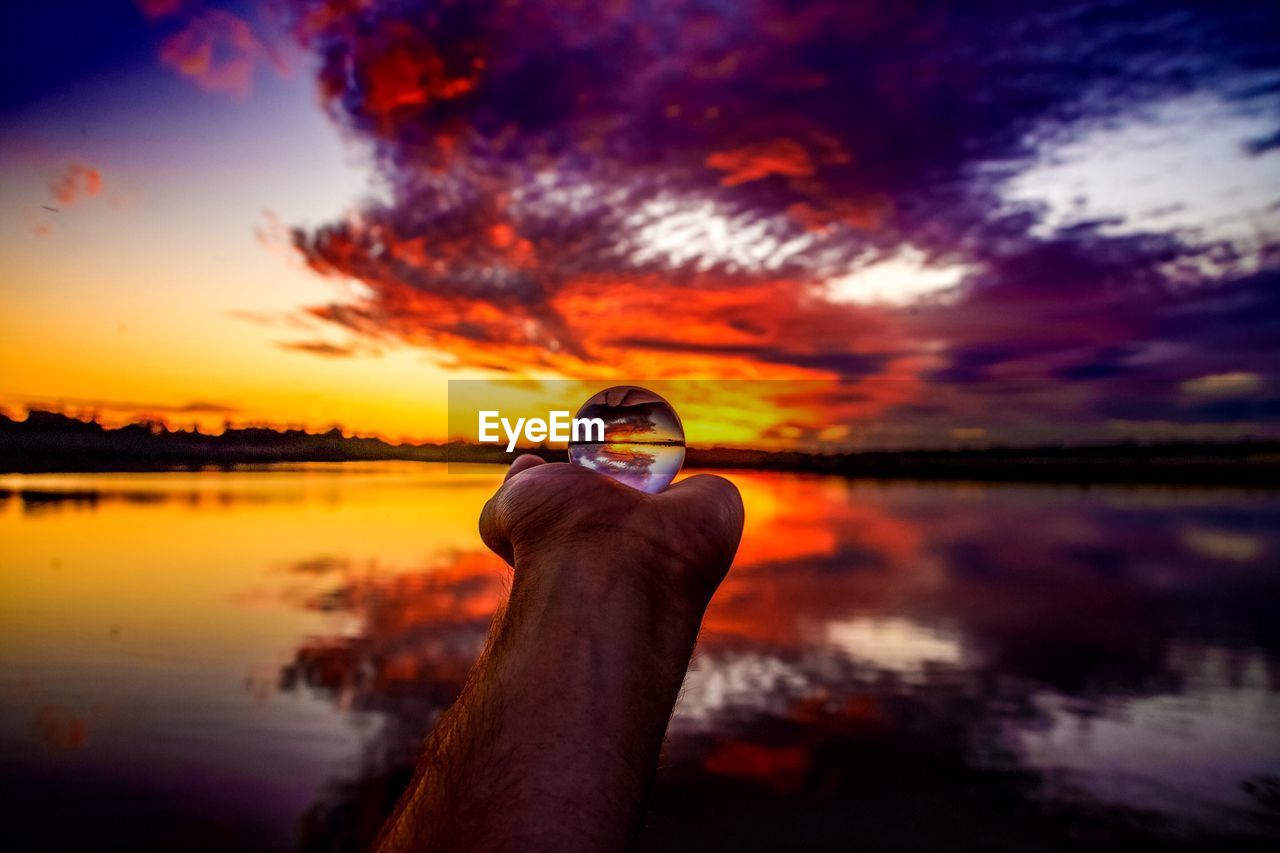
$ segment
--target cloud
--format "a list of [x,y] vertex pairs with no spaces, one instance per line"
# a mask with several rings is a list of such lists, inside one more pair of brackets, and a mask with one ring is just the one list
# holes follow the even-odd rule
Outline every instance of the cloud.
[[36,398],[7,395],[7,401],[13,404],[15,411],[25,414],[38,411],[59,413],[81,420],[93,420],[104,426],[114,427],[145,422],[165,424],[176,429],[184,429],[194,425],[215,429],[243,412],[240,407],[231,402],[199,399],[167,403],[131,400],[68,397]]
[[195,81],[197,85],[208,91],[228,94],[238,98],[247,97],[251,90],[254,76],[259,67],[273,69],[283,75],[288,69],[279,53],[258,37],[247,20],[220,9],[211,9],[200,13],[186,22],[181,29],[164,40],[160,49],[160,59],[166,66]]
[[178,403],[161,403],[89,398],[62,397],[53,402],[34,398],[24,400],[23,405],[28,408],[56,411],[69,407],[79,410],[100,410],[115,413],[194,414],[233,414],[241,411],[239,407],[225,402],[202,400],[194,400]]
[[807,149],[795,140],[781,138],[757,143],[741,148],[715,152],[707,157],[706,164],[708,168],[726,172],[719,182],[723,185],[729,187],[766,178],[772,175],[800,178],[813,176],[816,167]]
[[88,738],[86,720],[57,705],[45,704],[37,708],[32,718],[32,727],[41,742],[51,750],[60,751],[74,750],[84,746]]
[[1241,372],[1231,372],[1222,374],[1208,375],[1185,381],[1180,386],[1186,394],[1209,396],[1228,396],[1256,391],[1261,386],[1261,378],[1257,373]]
[[366,354],[381,355],[380,351],[375,348],[355,343],[345,344],[337,344],[320,340],[303,340],[301,341],[287,341],[275,342],[275,346],[281,349],[328,358],[351,358]]
[[[1026,424],[1089,420],[1101,429],[1109,382],[1121,378],[1172,382],[1279,362],[1276,343],[1239,331],[1271,323],[1265,310],[1237,322],[1223,298],[1267,304],[1264,279],[1277,264],[1275,216],[1258,218],[1253,233],[1213,226],[1228,196],[1201,205],[1195,179],[1159,176],[1162,191],[1121,193],[1103,168],[1109,146],[1125,149],[1119,163],[1139,163],[1148,132],[1157,132],[1160,162],[1196,161],[1196,150],[1231,156],[1213,174],[1237,174],[1247,140],[1267,139],[1280,122],[1280,93],[1266,83],[1278,64],[1269,43],[1278,12],[1248,2],[1174,11],[1146,2],[925,5],[905,14],[897,4],[745,2],[730,9],[684,5],[505,3],[356,5],[298,0],[297,33],[317,58],[320,95],[332,118],[368,148],[387,193],[337,222],[292,232],[292,244],[317,274],[361,282],[357,296],[310,308],[312,316],[374,340],[397,340],[434,350],[447,365],[591,375],[834,378],[859,386],[862,419],[876,414],[911,421],[908,407],[933,382],[949,416],[1025,418]],[[994,385],[1017,377],[1070,385],[1054,401],[1033,390],[1016,406],[996,413],[985,400],[1009,392]],[[1249,208],[1265,209],[1264,189],[1253,188]],[[1257,169],[1275,154],[1255,144]],[[1091,196],[1072,209],[1071,186]],[[1205,123],[1208,113],[1244,118]]]
[[135,0],[135,4],[145,17],[152,19],[156,19],[174,15],[181,11],[183,4],[182,0]]
[[61,174],[50,182],[49,189],[53,199],[63,205],[69,206],[100,194],[103,187],[102,175],[98,169],[79,162],[74,162],[67,165]]
[[238,407],[225,403],[197,400],[173,407],[170,411],[185,413],[223,413],[228,414],[240,411]]

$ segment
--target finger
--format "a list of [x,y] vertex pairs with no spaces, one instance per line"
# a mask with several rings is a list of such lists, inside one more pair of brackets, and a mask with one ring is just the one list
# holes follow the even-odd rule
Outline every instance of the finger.
[[738,489],[731,481],[719,476],[708,474],[698,474],[675,483],[655,498],[677,507],[677,512],[689,512],[704,516],[709,515],[719,523],[727,537],[731,537],[734,548],[741,536],[745,515],[744,506]]
[[513,565],[514,556],[512,546],[508,536],[503,516],[502,493],[500,492],[485,503],[481,513],[478,526],[481,539],[488,548],[503,559],[509,565]]
[[679,502],[695,500],[741,506],[741,497],[737,486],[731,481],[723,477],[712,474],[700,473],[683,479],[673,484],[659,494],[658,498],[674,499]]
[[522,454],[514,460],[506,473],[504,477],[504,483],[516,475],[528,469],[545,463],[545,460],[532,454]]
[[[574,479],[581,478],[602,481],[621,489],[628,488],[602,475],[568,463],[547,463],[538,457],[526,453],[514,461],[503,484],[482,509],[478,527],[483,542],[510,565],[514,565],[513,524],[528,516],[532,504],[537,505],[539,495],[545,496],[551,491],[562,491],[574,488]],[[535,468],[538,473],[527,473]]]
[[507,525],[508,513],[508,503],[512,486],[507,485],[511,480],[521,473],[545,464],[545,460],[531,454],[522,454],[514,460],[505,475],[503,485],[485,505],[482,510],[479,521],[479,531],[483,542],[510,565],[514,565],[514,554]]

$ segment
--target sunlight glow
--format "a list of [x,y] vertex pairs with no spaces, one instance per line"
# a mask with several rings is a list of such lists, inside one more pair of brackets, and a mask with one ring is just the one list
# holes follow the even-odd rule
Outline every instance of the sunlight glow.
[[835,302],[903,306],[943,294],[956,288],[969,272],[968,268],[959,265],[931,266],[923,252],[912,246],[908,245],[892,255],[857,268],[846,275],[828,281],[827,297]]

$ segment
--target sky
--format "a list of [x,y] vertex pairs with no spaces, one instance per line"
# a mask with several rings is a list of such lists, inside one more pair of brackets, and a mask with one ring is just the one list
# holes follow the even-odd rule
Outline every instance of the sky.
[[144,416],[205,426],[266,422],[419,439],[443,437],[449,378],[772,380],[735,442],[894,447],[1256,437],[1280,435],[1280,16],[1271,4],[1225,2],[1188,9],[1147,2],[944,3],[539,1],[297,0],[250,4],[160,0],[76,5],[58,1],[5,8],[0,128],[0,407],[53,407],[119,422]]

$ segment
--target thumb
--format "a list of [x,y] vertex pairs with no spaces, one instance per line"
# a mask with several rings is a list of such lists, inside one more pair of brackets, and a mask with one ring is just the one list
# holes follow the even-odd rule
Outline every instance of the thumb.
[[715,546],[723,550],[726,568],[736,552],[743,531],[745,512],[739,489],[730,481],[717,475],[699,474],[680,481],[656,496],[656,500],[665,504],[676,517],[701,519],[704,531]]

